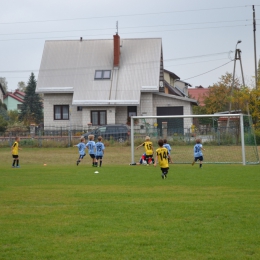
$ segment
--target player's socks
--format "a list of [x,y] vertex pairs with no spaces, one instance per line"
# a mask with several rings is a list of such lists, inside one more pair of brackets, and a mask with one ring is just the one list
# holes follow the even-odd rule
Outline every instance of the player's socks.
[[102,163],[101,159],[100,162],[100,168],[102,164]]
[[16,161],[16,166],[19,166],[19,160]]
[[200,164],[200,168],[202,168],[202,164]]
[[15,161],[17,160],[13,160],[13,162],[12,166],[15,166]]

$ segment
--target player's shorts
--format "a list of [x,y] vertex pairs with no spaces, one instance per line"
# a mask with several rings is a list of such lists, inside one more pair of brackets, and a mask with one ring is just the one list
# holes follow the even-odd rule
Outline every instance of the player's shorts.
[[168,173],[169,167],[165,168],[161,168],[161,170],[163,174],[167,174]]
[[16,159],[18,158],[18,155],[12,155],[13,158]]
[[95,157],[95,154],[89,154],[92,159],[96,158]]
[[96,156],[96,159],[99,160],[99,159],[102,160],[103,156]]
[[198,156],[200,157],[195,157],[194,160],[195,162],[199,160],[199,161],[203,161],[203,156]]
[[85,154],[82,155],[81,156],[80,154],[79,159],[83,159],[85,155],[86,157],[86,154]]

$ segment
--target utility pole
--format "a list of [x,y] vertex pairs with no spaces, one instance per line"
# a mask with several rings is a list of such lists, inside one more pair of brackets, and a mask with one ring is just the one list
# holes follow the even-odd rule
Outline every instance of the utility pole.
[[[233,76],[232,80],[230,96],[229,107],[229,114],[231,114],[232,103],[231,100],[232,98],[234,85],[235,79],[236,61],[237,60],[241,61],[240,62],[240,66],[241,70],[242,80],[243,86],[245,86],[244,76],[242,64],[241,54],[241,50],[239,49],[237,49],[237,45],[243,41],[239,40],[238,40],[236,44],[235,50],[234,61]],[[230,117],[228,117],[227,123],[227,127],[226,131],[228,132],[229,127],[230,123]]]
[[254,52],[255,68],[255,87],[257,90],[257,81],[258,83],[257,74],[257,62],[256,47],[256,27],[255,14],[255,10],[254,5],[252,5],[253,11],[253,27],[254,43]]

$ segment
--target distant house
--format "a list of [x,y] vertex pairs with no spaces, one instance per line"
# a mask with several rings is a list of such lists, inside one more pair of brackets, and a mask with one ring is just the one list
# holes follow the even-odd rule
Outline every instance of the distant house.
[[201,86],[197,86],[194,88],[188,88],[188,93],[190,98],[197,100],[200,106],[205,106],[204,100],[207,95],[208,95],[209,91],[209,89],[208,88],[204,88]]
[[174,73],[165,69],[164,70],[164,75],[165,89],[166,87],[165,92],[174,95],[176,95],[184,97],[188,97],[188,87],[190,87],[192,86],[188,83],[183,81]]
[[0,99],[3,103],[4,95],[5,97],[5,92],[1,84],[0,85]]
[[7,108],[7,110],[16,110],[20,111],[21,109],[22,103],[23,105],[25,93],[18,90],[18,89],[14,91],[16,92],[7,92],[4,97],[4,103],[6,104]]
[[[165,81],[165,72],[163,66],[162,38],[121,39],[117,33],[112,39],[84,40],[69,40],[47,41],[45,43],[37,84],[36,92],[44,94],[44,126],[67,126],[68,124],[81,126],[126,123],[129,116],[179,115],[192,114],[192,105],[197,105],[197,101],[186,96],[172,89],[170,82]],[[161,123],[157,122],[159,128]]]

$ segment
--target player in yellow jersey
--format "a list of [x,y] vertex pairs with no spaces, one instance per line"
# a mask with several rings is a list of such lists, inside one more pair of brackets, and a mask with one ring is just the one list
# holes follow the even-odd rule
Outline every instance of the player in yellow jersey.
[[[19,161],[18,150],[21,150],[21,148],[19,148],[19,145],[20,137],[17,136],[15,139],[15,141],[12,146],[11,148],[12,158],[13,156],[13,161],[12,168],[20,168]],[[15,165],[16,162],[16,167]]]
[[168,152],[167,148],[163,147],[164,142],[163,141],[161,138],[158,142],[159,147],[156,151],[156,160],[154,164],[155,168],[158,162],[161,168],[162,174],[162,179],[163,179],[167,178],[168,170],[169,170],[168,157]]
[[154,163],[153,152],[154,154],[153,148],[153,144],[150,140],[150,137],[148,136],[145,137],[145,142],[138,146],[137,146],[136,150],[137,149],[142,146],[144,146],[145,150],[146,158],[146,160],[148,164],[153,163]]

